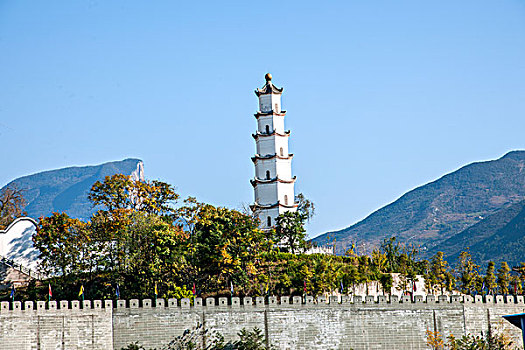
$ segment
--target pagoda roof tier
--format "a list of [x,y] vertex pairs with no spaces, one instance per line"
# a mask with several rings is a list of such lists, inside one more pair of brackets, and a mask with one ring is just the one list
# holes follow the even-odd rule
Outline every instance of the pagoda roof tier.
[[255,94],[258,96],[268,94],[282,94],[284,88],[279,88],[274,85],[271,81],[271,76],[268,77],[268,75],[264,78],[266,78],[266,82],[264,86],[255,90]]
[[265,112],[257,111],[254,115],[256,118],[273,115],[284,116],[285,116],[287,111],[285,110],[280,111],[282,112],[276,112],[272,110],[272,111]]
[[288,156],[280,156],[275,153],[276,154],[261,156],[257,154],[253,157],[251,159],[253,160],[251,161],[255,163],[259,160],[267,160],[275,158],[286,160],[293,158],[293,154],[288,154]]
[[255,178],[251,180],[250,181],[253,187],[255,187],[259,184],[265,184],[277,182],[284,183],[295,183],[297,178],[295,175],[291,180],[280,179],[279,177],[275,177],[271,179],[263,179]]
[[252,137],[256,140],[260,137],[267,137],[276,135],[278,136],[285,137],[289,137],[290,135],[290,129],[283,134],[279,133],[274,131],[274,132],[268,134],[264,133],[262,133],[258,131],[254,134],[252,134]]
[[250,205],[250,207],[252,210],[253,211],[264,209],[270,209],[278,207],[281,207],[290,209],[297,208],[298,206],[298,204],[288,205],[283,204],[279,201],[273,204],[263,205],[257,203]]

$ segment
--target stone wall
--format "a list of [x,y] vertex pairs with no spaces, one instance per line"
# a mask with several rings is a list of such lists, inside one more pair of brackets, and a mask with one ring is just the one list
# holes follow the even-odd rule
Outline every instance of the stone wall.
[[429,296],[424,302],[422,297],[416,297],[413,302],[408,296],[400,299],[394,297],[388,302],[386,297],[356,297],[352,301],[349,297],[327,299],[307,297],[305,301],[301,297],[261,298],[220,298],[196,299],[194,305],[190,305],[190,299],[171,299],[166,302],[160,298],[154,306],[151,300],[120,300],[114,309],[111,301],[86,301],[83,306],[77,302],[61,302],[58,308],[56,302],[38,302],[35,310],[32,302],[11,304],[6,302],[1,303],[0,324],[0,349],[120,349],[134,342],[139,342],[147,348],[160,348],[187,329],[202,324],[204,328],[215,330],[223,334],[226,340],[233,340],[241,329],[257,327],[268,337],[268,341],[278,349],[427,349],[425,330],[437,330],[445,337],[451,334],[458,337],[468,333],[479,334],[488,330],[508,332],[521,346],[520,331],[501,319],[501,315],[525,312],[523,297],[486,296],[486,299],[455,296]]

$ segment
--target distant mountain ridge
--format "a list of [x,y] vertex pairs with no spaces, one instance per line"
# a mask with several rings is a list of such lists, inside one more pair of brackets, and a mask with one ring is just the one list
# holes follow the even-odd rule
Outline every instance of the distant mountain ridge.
[[42,172],[18,178],[10,182],[7,186],[14,184],[22,190],[27,203],[24,209],[30,217],[37,219],[41,216],[48,216],[53,212],[65,212],[72,217],[87,220],[95,210],[86,197],[91,187],[96,181],[103,180],[105,176],[112,175],[119,173],[132,176],[138,179],[144,179],[144,169],[143,162],[138,159],[126,159],[122,161],[110,162],[92,166],[70,167]]
[[355,243],[362,253],[369,252],[379,245],[384,238],[397,236],[400,241],[421,245],[424,257],[439,249],[440,244],[497,212],[525,200],[525,151],[513,151],[496,160],[472,163],[429,183],[408,192],[392,203],[374,212],[361,221],[345,229],[324,234],[312,240],[321,245],[336,242],[336,252],[341,253]]

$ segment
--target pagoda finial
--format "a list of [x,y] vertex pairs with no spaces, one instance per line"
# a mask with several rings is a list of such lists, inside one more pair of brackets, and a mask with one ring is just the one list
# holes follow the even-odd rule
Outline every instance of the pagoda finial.
[[272,75],[269,73],[268,72],[265,76],[266,81],[268,82],[272,80]]

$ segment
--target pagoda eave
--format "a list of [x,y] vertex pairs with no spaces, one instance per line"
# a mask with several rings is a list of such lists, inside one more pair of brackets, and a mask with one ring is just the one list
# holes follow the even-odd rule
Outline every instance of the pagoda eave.
[[267,184],[276,182],[285,183],[295,183],[297,179],[297,177],[295,176],[290,180],[281,179],[277,177],[275,177],[271,179],[261,179],[257,178],[250,180],[250,184],[251,183],[253,187],[255,187],[259,184]]
[[252,134],[252,137],[256,140],[260,137],[267,137],[276,135],[279,136],[284,137],[288,137],[290,136],[290,132],[289,130],[282,134],[277,132],[269,133],[270,134],[262,133],[258,132],[254,134]]
[[249,206],[252,210],[253,211],[264,209],[271,209],[279,207],[290,209],[298,208],[298,204],[288,205],[282,204],[279,200],[277,203],[265,205],[257,204],[258,203]]
[[265,112],[258,111],[253,115],[257,118],[267,116],[276,115],[281,116],[285,116],[287,111],[283,110],[281,112],[277,112],[273,111]]
[[288,154],[288,156],[287,157],[283,156],[280,156],[276,154],[272,154],[274,155],[264,156],[262,156],[256,155],[250,159],[252,159],[252,162],[256,163],[259,160],[269,160],[275,158],[281,159],[284,160],[288,160],[293,158],[293,154]]

